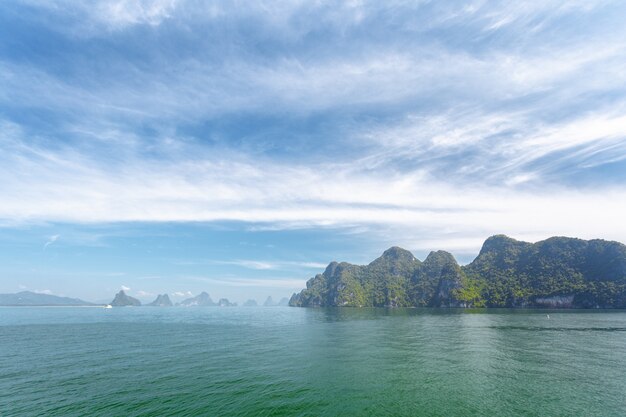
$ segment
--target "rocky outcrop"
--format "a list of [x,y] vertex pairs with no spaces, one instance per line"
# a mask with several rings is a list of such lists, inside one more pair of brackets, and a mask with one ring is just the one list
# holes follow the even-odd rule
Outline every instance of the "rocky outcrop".
[[218,302],[217,305],[220,307],[231,307],[238,306],[236,305],[238,304],[229,302],[229,300],[225,298],[221,298]]
[[169,307],[173,306],[173,305],[168,295],[169,294],[159,294],[155,300],[149,304],[147,304],[148,306],[161,307]]
[[178,305],[187,307],[198,306],[218,306],[213,301],[207,292],[203,292],[195,297],[189,298],[182,301]]
[[304,290],[292,295],[289,304],[295,306],[449,307],[519,307],[584,308],[626,308],[626,246],[618,242],[555,237],[535,243],[522,242],[503,235],[496,235],[487,239],[475,260],[462,268],[450,253],[443,251],[431,252],[422,263],[406,250],[396,247],[389,248],[379,258],[367,265],[331,262],[324,272],[308,280]]
[[114,300],[109,304],[114,307],[135,306],[141,306],[141,302],[137,299],[127,295],[124,290],[120,290],[115,296]]

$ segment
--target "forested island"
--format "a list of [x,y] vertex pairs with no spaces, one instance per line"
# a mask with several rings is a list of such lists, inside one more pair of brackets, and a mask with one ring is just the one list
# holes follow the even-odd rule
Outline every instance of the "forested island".
[[291,297],[289,305],[305,307],[321,306],[381,307],[526,307],[577,308],[626,308],[626,246],[618,242],[601,240],[585,240],[562,237],[554,237],[535,243],[519,241],[503,235],[495,235],[485,241],[478,256],[468,265],[460,266],[450,253],[443,251],[431,252],[424,261],[417,260],[409,251],[396,247],[390,248],[380,257],[367,265],[331,262],[323,273],[309,279],[305,289]]

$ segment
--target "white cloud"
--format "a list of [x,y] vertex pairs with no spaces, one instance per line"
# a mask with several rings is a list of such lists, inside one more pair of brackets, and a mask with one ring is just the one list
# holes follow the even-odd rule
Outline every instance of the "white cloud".
[[140,290],[136,292],[136,295],[140,297],[145,297],[154,296],[155,294],[151,292]]
[[[230,220],[265,223],[277,228],[323,226],[344,227],[370,225],[409,233],[427,229],[442,231],[451,229],[461,233],[480,233],[482,237],[494,233],[525,234],[532,230],[537,237],[562,234],[584,237],[603,237],[626,241],[626,227],[621,220],[626,194],[621,188],[608,186],[594,189],[578,190],[556,185],[544,185],[540,188],[520,189],[505,185],[470,184],[432,176],[402,172],[355,170],[354,164],[319,164],[314,169],[305,166],[273,164],[260,167],[243,159],[222,163],[209,159],[203,162],[178,161],[172,164],[156,164],[136,158],[120,170],[109,171],[83,154],[37,150],[38,157],[8,159],[6,154],[0,158],[7,162],[0,169],[12,181],[2,183],[3,204],[0,208],[0,217],[24,222],[49,221],[89,223],[127,221],[201,221]],[[271,269],[278,266],[269,261],[239,260],[242,266],[255,269]],[[535,153],[544,154],[555,144],[534,141]],[[621,123],[609,124],[611,137],[620,132]],[[512,176],[514,183],[529,178]],[[516,162],[514,157],[499,169],[507,169],[506,164]]]
[[[452,104],[516,100],[534,94],[555,92],[576,96],[584,92],[609,88],[624,80],[624,42],[602,40],[602,43],[591,41],[585,44],[557,45],[541,50],[496,50],[478,54],[452,50],[429,43],[409,49],[397,47],[376,48],[355,56],[331,55],[308,63],[295,57],[278,58],[269,62],[248,59],[236,56],[225,59],[220,65],[193,57],[163,63],[159,71],[140,71],[134,66],[129,66],[122,79],[92,83],[82,86],[33,67],[7,62],[0,62],[0,78],[5,85],[5,99],[15,105],[34,106],[66,113],[68,117],[79,115],[72,130],[85,133],[94,132],[99,139],[119,140],[120,132],[125,132],[124,141],[133,139],[123,124],[117,127],[112,121],[136,124],[141,121],[154,123],[166,121],[170,123],[192,122],[198,119],[245,111],[266,113],[269,106],[282,109],[293,114],[309,114],[317,111],[371,104],[388,105],[406,100],[436,100],[439,95],[451,96]],[[36,93],[39,100],[33,102],[32,98]]]
[[538,2],[487,2],[481,0],[473,2],[470,6],[466,6],[465,10],[473,14],[478,14],[480,19],[486,23],[485,30],[498,30],[510,25],[518,24],[525,28],[541,26],[545,22],[561,16],[568,13],[587,13],[607,2],[599,1],[594,2],[574,0],[565,2],[549,0]]
[[172,293],[172,295],[176,297],[193,297],[193,293],[190,291],[177,291]]
[[312,262],[292,262],[294,263],[290,263],[290,264],[307,268],[316,269],[322,268],[326,268],[327,264],[328,263]]
[[525,159],[537,158],[550,153],[599,141],[612,142],[618,140],[623,143],[626,136],[626,116],[622,113],[604,112],[589,115],[579,119],[553,126],[545,126],[539,129],[538,133],[520,142],[512,149],[512,153],[520,153]]
[[50,236],[46,242],[44,244],[44,249],[56,242],[59,238],[61,236],[57,234],[57,235]]
[[41,294],[52,295],[52,291],[48,289],[43,289],[45,290],[34,290],[33,292]]
[[126,292],[131,290],[131,288],[124,285],[123,285],[119,288],[122,288],[120,289]]
[[181,278],[195,281],[204,282],[227,287],[248,287],[271,288],[276,288],[297,289],[302,288],[305,284],[307,279],[272,279],[250,278],[212,278],[200,276],[186,276]]
[[98,3],[93,14],[95,18],[114,28],[138,24],[148,24],[153,26],[158,25],[165,19],[171,16],[177,0],[144,1],[146,0],[117,0],[113,1],[107,0]]
[[60,31],[83,36],[97,34],[101,31],[120,30],[131,26],[144,24],[154,26],[161,24],[165,19],[170,18],[175,9],[177,0],[84,0],[73,1],[70,8],[65,2],[56,0],[25,0],[22,2],[45,10],[53,16],[64,16],[65,25],[60,24],[54,28]]
[[[407,4],[364,2],[336,5],[320,2],[270,2],[218,5],[198,11],[191,2],[79,2],[73,12],[89,34],[149,25],[155,27],[171,19],[181,27],[220,16],[211,27],[224,38],[224,51],[242,40],[225,29],[254,23],[255,36],[294,50],[259,57],[254,51],[226,54],[211,49],[220,59],[194,53],[176,60],[160,55],[157,68],[119,59],[115,73],[85,74],[85,84],[27,64],[0,61],[1,103],[23,109],[45,109],[63,120],[59,135],[76,135],[79,139],[64,147],[56,137],[42,138],[14,122],[4,121],[0,127],[0,224],[39,222],[251,221],[255,228],[340,227],[356,232],[380,231],[390,236],[418,235],[425,243],[460,249],[474,248],[487,234],[500,233],[539,238],[555,234],[626,239],[621,213],[626,197],[623,187],[609,183],[589,189],[548,180],[559,164],[583,174],[585,169],[626,158],[626,106],[621,88],[626,80],[624,32],[604,30],[595,22],[593,36],[564,36],[557,25],[540,37],[541,28],[568,14],[581,14],[609,3],[548,1],[534,4],[473,1],[464,7],[442,6],[429,14],[405,13]],[[253,149],[204,148],[181,136],[179,127],[200,124],[230,115],[285,116],[300,120],[326,113],[346,117],[328,122],[341,130],[337,153],[275,160]],[[322,21],[331,35],[344,33],[349,53],[339,45],[300,52]],[[381,45],[375,38],[350,37],[350,29],[362,23],[377,25],[382,20],[400,34]],[[472,33],[478,37],[472,45],[447,45],[444,38],[431,39],[423,33],[435,27],[445,30],[459,25],[458,37]],[[274,270],[298,265],[266,260],[227,261],[254,270]],[[395,117],[368,117],[372,109],[388,109]],[[290,147],[291,131],[281,131],[273,136],[288,135],[274,147]],[[480,36],[506,30],[512,31],[482,44]],[[64,13],[62,4],[34,2],[38,6]],[[150,141],[142,136],[146,125],[158,133]],[[599,105],[589,100],[610,96]],[[307,139],[312,143],[326,139],[320,136]]]
[[275,269],[277,265],[267,262],[260,261],[242,260],[230,262],[232,264],[241,266],[246,268],[260,270],[264,270]]
[[[221,261],[223,260],[212,260],[207,262],[211,264],[240,266],[244,268],[256,270],[278,270],[293,269],[293,267],[314,269],[325,268],[327,264],[314,262],[275,261],[244,260]],[[190,264],[194,265],[198,262],[184,262],[184,264]]]

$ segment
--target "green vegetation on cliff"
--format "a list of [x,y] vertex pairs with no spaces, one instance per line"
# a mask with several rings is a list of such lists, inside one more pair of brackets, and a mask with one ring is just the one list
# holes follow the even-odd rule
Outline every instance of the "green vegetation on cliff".
[[408,307],[413,306],[444,307],[513,307],[528,306],[600,308],[626,308],[626,247],[622,243],[599,240],[586,241],[572,238],[555,237],[533,244],[519,241],[498,234],[486,240],[477,258],[468,265],[460,267],[452,255],[444,251],[431,252],[422,263],[409,252],[397,247],[390,248],[379,258],[365,266],[331,262],[324,272],[307,281],[307,288],[291,297],[290,306]]

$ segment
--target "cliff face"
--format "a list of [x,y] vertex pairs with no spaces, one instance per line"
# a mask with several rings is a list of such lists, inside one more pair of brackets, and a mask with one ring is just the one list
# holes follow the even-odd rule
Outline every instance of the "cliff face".
[[443,307],[523,307],[527,306],[588,308],[597,307],[609,308],[626,307],[626,246],[620,243],[597,240],[586,241],[578,239],[555,237],[533,244],[519,241],[498,234],[486,240],[477,258],[467,266],[461,267],[451,254],[443,251],[431,252],[422,263],[408,251],[395,247],[384,252],[382,256],[368,265],[363,266],[334,262],[330,263],[324,272],[308,280],[306,289],[292,296],[290,306],[349,306],[400,307],[416,306]]
[[[382,256],[366,266],[358,266],[345,263],[331,263],[322,276],[316,277],[307,284],[308,293],[301,294],[300,305],[306,305],[312,301],[314,305],[394,307],[427,306],[456,306],[461,304],[454,296],[454,290],[460,286],[462,273],[458,264],[451,254],[441,251],[431,253],[423,263],[418,260],[408,251],[395,247],[384,252]],[[324,283],[330,283],[329,288],[323,288]],[[292,305],[297,303],[297,296]]]
[[533,244],[513,240],[504,236],[494,236],[486,241],[478,257],[464,269],[470,284],[480,288],[484,304],[491,307],[542,306],[564,306],[588,308],[597,307],[608,308],[626,306],[626,247],[622,243],[599,240],[585,240],[561,237],[555,237]]
[[455,291],[461,287],[462,283],[463,273],[460,267],[454,258],[450,253],[443,251],[431,252],[428,256],[412,276],[410,291],[413,306],[446,307],[452,307],[461,306],[463,303],[458,300]]

